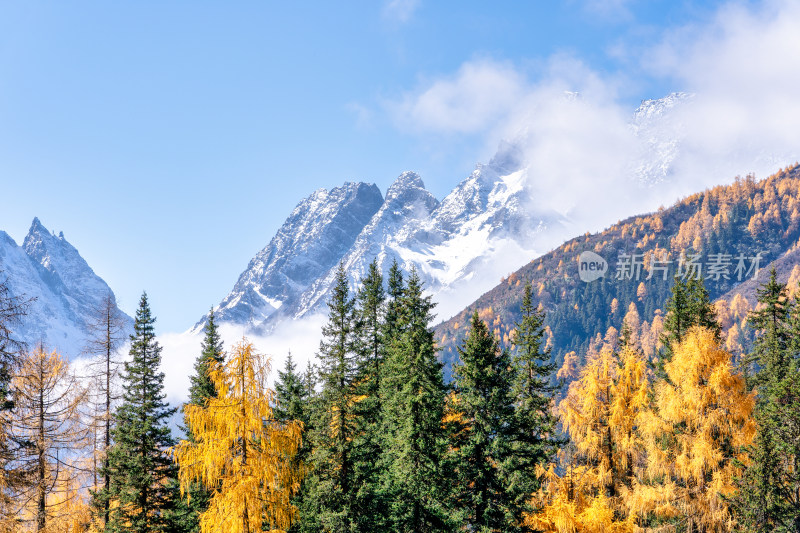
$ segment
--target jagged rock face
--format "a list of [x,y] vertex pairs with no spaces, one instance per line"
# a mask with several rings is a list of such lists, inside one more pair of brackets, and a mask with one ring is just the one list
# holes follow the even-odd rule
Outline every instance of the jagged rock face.
[[[0,232],[0,276],[6,279],[12,295],[34,299],[23,322],[14,329],[18,338],[32,345],[43,341],[48,348],[56,349],[68,357],[75,357],[81,354],[86,344],[87,328],[105,296],[113,293],[106,283],[93,271],[79,253],[64,237],[62,232],[57,236],[51,233],[35,218],[21,248],[4,232]],[[132,319],[123,314],[128,325],[132,328]]]
[[[373,259],[377,261],[385,275],[393,261],[403,264],[402,249],[410,241],[419,240],[419,231],[427,223],[439,204],[438,200],[426,190],[420,177],[415,172],[405,172],[399,176],[389,188],[384,201],[380,208],[362,230],[349,250],[340,261],[344,265],[353,288],[366,273]],[[302,295],[296,307],[284,311],[281,315],[297,318],[316,310],[328,300],[338,266],[338,261],[325,275],[316,280]]]
[[351,247],[363,229],[385,202],[377,186],[363,183],[347,183],[331,190],[319,189],[298,204],[267,246],[256,255],[242,274],[231,292],[222,302],[216,311],[220,321],[244,324],[258,324],[283,306],[291,306],[310,285],[337,264]]
[[[440,317],[457,311],[496,284],[498,279],[545,250],[537,250],[537,238],[549,227],[567,223],[565,217],[548,206],[547,198],[535,203],[529,186],[537,177],[531,175],[521,147],[523,139],[503,144],[488,164],[480,164],[440,202],[426,190],[421,178],[413,172],[404,172],[391,184],[383,200],[374,185],[348,184],[341,189],[369,191],[369,202],[360,203],[359,217],[345,217],[344,191],[317,191],[296,208],[267,247],[254,258],[218,311],[222,321],[256,325],[259,332],[267,333],[283,320],[293,320],[325,309],[340,261],[354,290],[374,259],[385,275],[394,260],[407,271],[414,265],[428,290],[439,302]],[[632,116],[629,128],[641,139],[642,152],[631,162],[630,177],[645,187],[669,179],[670,166],[678,153],[681,129],[677,111],[693,96],[676,92],[662,99],[644,101]],[[335,215],[351,221],[346,230],[331,221]]]
[[[510,211],[519,208],[518,194],[523,192],[521,180],[515,180],[515,174],[524,168],[519,147],[505,142],[487,165],[478,164],[475,171],[449,194],[445,198],[434,216],[434,225],[444,231],[454,233],[460,233],[467,223],[484,213],[491,212],[497,222]],[[498,223],[498,228],[503,225]]]
[[[527,217],[525,206],[524,172],[518,147],[507,143],[488,164],[479,166],[440,203],[425,187],[421,178],[415,172],[403,172],[389,188],[383,201],[344,252],[335,259],[326,256],[328,267],[321,275],[318,270],[295,285],[281,277],[273,290],[269,285],[270,277],[284,276],[287,271],[285,255],[296,248],[283,247],[283,263],[268,263],[272,249],[297,233],[298,210],[313,198],[301,202],[268,247],[253,260],[230,295],[220,305],[218,313],[222,321],[249,324],[259,333],[269,333],[280,321],[295,319],[324,310],[332,288],[339,263],[343,264],[352,288],[356,289],[359,281],[367,272],[370,263],[375,259],[385,276],[394,260],[406,271],[415,266],[428,290],[435,293],[441,290],[458,289],[459,295],[456,306],[464,299],[478,296],[484,285],[469,282],[499,254],[512,251],[514,256],[507,259],[512,263],[525,260],[532,251],[531,238],[543,226],[541,217]],[[277,298],[273,295],[291,286],[296,292],[287,297]],[[504,263],[500,272],[489,274],[493,283],[509,268]],[[311,226],[306,232],[320,231],[309,221],[304,221]],[[263,296],[278,299],[277,305]],[[315,267],[322,266],[322,261],[315,261]]]

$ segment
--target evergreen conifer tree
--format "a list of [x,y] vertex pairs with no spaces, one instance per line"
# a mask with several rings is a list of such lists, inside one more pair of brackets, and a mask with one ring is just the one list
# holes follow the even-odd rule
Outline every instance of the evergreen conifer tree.
[[222,364],[224,360],[223,342],[218,331],[213,307],[209,312],[208,319],[204,327],[204,337],[201,343],[201,352],[194,365],[195,373],[190,378],[189,403],[195,405],[202,405],[206,400],[217,396],[217,392],[209,376],[209,370],[216,364]]
[[381,368],[385,354],[384,339],[384,321],[386,294],[383,285],[383,278],[376,260],[370,264],[367,276],[361,280],[362,286],[357,295],[356,323],[359,358],[358,372],[360,381],[364,384],[362,391],[377,401],[381,377]]
[[663,332],[661,336],[661,342],[664,347],[664,354],[661,359],[671,360],[671,349],[674,344],[681,341],[691,325],[693,321],[690,315],[690,309],[687,282],[680,278],[675,278],[671,291],[671,295],[666,304],[665,316],[663,326]]
[[786,284],[778,282],[776,271],[773,267],[768,281],[757,290],[758,301],[764,307],[750,313],[748,322],[757,332],[753,353],[746,360],[757,365],[758,370],[752,381],[758,393],[755,415],[758,427],[753,445],[749,447],[750,463],[738,483],[739,491],[733,499],[733,503],[743,525],[751,531],[761,532],[774,531],[786,532],[800,530],[800,473],[797,468],[800,460],[800,375],[793,346],[794,340],[800,333],[793,318],[797,302],[792,305],[788,298]]
[[390,339],[395,338],[398,325],[401,301],[405,288],[403,274],[396,260],[394,260],[390,268],[387,283],[387,297],[384,332],[384,339]]
[[769,401],[758,401],[756,419],[759,426],[756,441],[751,449],[751,462],[743,477],[739,494],[744,500],[744,523],[750,526],[750,530],[760,532],[772,531],[784,533],[800,531],[800,443],[800,369],[796,359],[783,378],[769,388]]
[[407,285],[399,301],[397,335],[391,340],[386,366],[384,391],[392,392],[385,395],[383,415],[385,432],[384,457],[383,463],[386,468],[384,485],[391,499],[389,525],[383,530],[425,532],[451,530],[443,462],[446,440],[442,425],[446,388],[443,382],[442,366],[436,359],[436,348],[431,324],[433,304],[429,296],[423,296],[423,286],[416,270],[412,269]]
[[278,379],[275,384],[276,397],[277,401],[274,411],[275,417],[281,421],[286,421],[297,420],[307,424],[306,397],[306,390],[303,382],[303,378],[296,370],[296,365],[290,352],[289,353],[283,370],[278,370]]
[[108,466],[111,482],[109,491],[100,491],[96,500],[101,506],[106,497],[111,503],[109,519],[104,528],[105,533],[159,533],[179,530],[175,515],[178,508],[177,469],[170,456],[170,449],[174,444],[168,422],[176,410],[164,402],[163,382],[164,374],[159,371],[161,348],[155,338],[154,323],[146,294],[143,294],[135,316],[134,333],[131,337],[130,361],[125,363],[122,378],[124,386],[123,401],[114,414],[113,445],[109,451]]
[[[402,271],[395,259],[390,267],[387,282],[387,291],[385,305],[385,314],[383,326],[383,332],[384,348],[387,353],[386,358],[388,358],[392,345],[399,337],[401,330],[401,316],[403,304],[403,299],[406,289]],[[394,379],[389,382],[381,382],[380,393],[382,398],[390,398],[398,393],[397,383]]]
[[361,280],[361,287],[356,296],[355,319],[355,335],[357,358],[357,373],[354,384],[357,401],[354,405],[354,416],[356,421],[355,434],[353,438],[353,464],[354,482],[358,488],[356,498],[352,505],[358,531],[379,531],[382,527],[386,506],[382,500],[379,479],[383,467],[380,462],[382,434],[380,386],[384,369],[385,350],[383,333],[386,295],[383,285],[383,278],[376,259],[370,265],[366,277]]
[[[194,365],[194,373],[190,378],[189,400],[186,405],[204,406],[208,399],[217,397],[217,392],[208,372],[216,365],[222,364],[224,360],[223,343],[216,324],[213,308],[209,311],[208,319],[204,327],[204,337],[201,343],[201,352]],[[212,493],[199,482],[188,483],[184,495],[184,500],[187,510],[183,522],[184,529],[191,533],[200,533],[200,514],[207,510]],[[184,414],[184,429],[188,442],[195,443],[194,436]]]
[[787,287],[785,283],[778,283],[776,269],[772,267],[769,280],[757,290],[757,301],[764,306],[750,313],[748,317],[748,323],[758,334],[755,340],[753,353],[747,357],[747,361],[757,364],[759,368],[754,380],[755,385],[765,385],[767,389],[781,381],[786,375],[789,370],[792,357],[789,350],[792,340],[791,308],[787,293]]
[[544,321],[544,312],[533,306],[531,284],[526,284],[521,307],[521,320],[516,325],[514,337],[516,352],[512,360],[514,375],[512,394],[516,407],[514,420],[516,435],[508,463],[505,467],[508,474],[509,490],[515,497],[515,511],[518,516],[525,510],[529,496],[540,489],[540,478],[536,467],[547,465],[563,442],[555,436],[557,420],[551,411],[557,387],[549,382],[556,365],[550,361],[550,350],[546,348]]
[[316,396],[316,388],[318,381],[318,371],[315,365],[310,360],[307,362],[306,369],[302,376],[302,383],[304,390],[304,396],[309,404],[308,409],[310,413],[312,403]]
[[307,482],[301,510],[301,523],[298,527],[302,531],[329,531],[335,533],[356,530],[352,508],[358,489],[354,482],[353,467],[353,437],[356,432],[356,426],[353,414],[354,405],[357,400],[354,390],[354,380],[357,374],[353,320],[354,302],[350,296],[344,267],[340,264],[330,301],[328,322],[323,329],[323,338],[318,355],[320,360],[319,377],[322,387],[319,398],[315,403],[314,422],[311,430],[312,448],[310,460],[311,473]]
[[663,332],[660,339],[664,349],[658,362],[658,374],[664,378],[663,364],[672,359],[672,347],[681,342],[691,327],[699,326],[710,330],[718,341],[721,334],[721,327],[716,317],[715,311],[703,281],[699,279],[690,279],[676,278],[671,291],[671,295],[666,304],[666,313],[663,325]]
[[694,319],[692,325],[701,327],[711,331],[717,341],[721,335],[721,326],[717,318],[715,309],[703,280],[697,278],[693,278],[688,281],[688,289],[690,312]]
[[492,532],[512,532],[516,524],[513,500],[502,468],[512,452],[513,430],[515,414],[511,392],[512,378],[508,353],[500,348],[486,325],[475,312],[471,319],[469,333],[459,348],[460,362],[455,368],[455,410],[463,425],[452,441],[458,487],[457,501],[466,517],[466,522],[471,531]]
[[[301,472],[311,450],[308,437],[310,421],[311,403],[313,392],[313,369],[309,361],[305,375],[298,373],[291,353],[289,353],[283,370],[278,370],[278,379],[275,384],[276,398],[276,404],[274,410],[274,416],[281,423],[286,424],[296,421],[302,422],[302,439],[300,447],[292,462]],[[307,487],[307,479],[303,478],[300,484],[300,490],[294,495],[292,502],[298,509],[302,509]],[[301,521],[293,522],[289,531],[293,533],[301,530]]]

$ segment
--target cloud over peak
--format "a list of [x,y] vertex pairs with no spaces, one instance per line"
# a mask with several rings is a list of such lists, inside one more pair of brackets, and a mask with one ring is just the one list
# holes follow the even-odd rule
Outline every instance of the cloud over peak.
[[[548,59],[536,77],[512,63],[487,59],[465,61],[455,73],[435,78],[385,106],[398,128],[416,135],[470,135],[482,139],[487,146],[496,146],[504,139],[521,144],[529,170],[528,185],[534,198],[570,217],[600,204],[605,200],[626,210],[598,218],[595,223],[607,223],[638,210],[647,210],[697,190],[752,172],[762,176],[800,158],[800,20],[800,2],[770,2],[749,8],[734,4],[723,6],[704,24],[669,29],[655,46],[638,52],[638,68],[671,86],[673,91],[687,91],[697,95],[670,109],[667,117],[641,132],[633,124],[633,107],[619,95],[628,89],[625,76],[592,69],[576,57],[561,54]],[[637,165],[653,151],[673,150],[665,163],[664,180],[656,194],[636,182]],[[628,204],[618,201],[630,196]],[[656,99],[667,95],[647,95]]]

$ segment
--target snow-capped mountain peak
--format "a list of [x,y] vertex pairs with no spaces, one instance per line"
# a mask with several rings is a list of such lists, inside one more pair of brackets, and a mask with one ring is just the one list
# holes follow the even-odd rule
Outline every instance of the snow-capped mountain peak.
[[25,252],[43,271],[44,276],[51,279],[53,283],[64,285],[69,292],[92,290],[98,287],[105,291],[104,283],[94,272],[79,253],[65,238],[62,231],[57,236],[46,229],[41,223],[38,218],[34,218],[32,225],[23,242],[23,248]]
[[[281,287],[293,286],[292,298],[280,297],[280,310],[253,307],[249,312],[253,320],[231,314],[222,318],[242,324],[261,323],[268,332],[283,320],[291,320],[324,311],[339,263],[343,265],[354,290],[374,259],[385,273],[394,260],[404,268],[416,267],[428,291],[436,296],[442,316],[458,310],[495,284],[499,278],[543,251],[536,247],[552,245],[547,236],[539,235],[550,227],[554,236],[562,234],[554,226],[569,226],[568,213],[554,206],[553,199],[542,195],[536,180],[548,180],[548,176],[532,175],[539,166],[525,157],[535,157],[529,149],[530,132],[523,128],[515,140],[502,143],[488,163],[479,165],[440,202],[426,190],[420,176],[413,172],[403,172],[389,187],[381,204],[371,204],[373,211],[357,233],[345,232],[335,253],[326,245],[326,268],[305,248],[293,245],[284,248],[282,254],[299,254],[275,263],[271,275],[281,280]],[[632,153],[625,177],[635,186],[650,187],[668,179],[682,140],[681,119],[685,104],[694,97],[689,93],[673,93],[662,99],[645,101],[630,115],[629,126],[639,153]],[[328,192],[318,192],[299,205],[273,240],[301,232],[312,236],[314,245],[328,241],[317,236],[323,230],[317,224],[328,224],[326,217],[304,217],[309,229],[292,221],[303,213],[314,211],[326,201]],[[241,281],[247,279],[250,293],[275,298],[265,277],[253,274],[252,262],[221,307],[232,310],[247,298]],[[292,284],[287,265],[296,262],[314,264],[300,284]],[[566,99],[580,102],[580,94],[565,93]]]
[[631,162],[629,170],[636,181],[641,184],[651,186],[667,180],[680,150],[680,146],[685,134],[683,124],[674,118],[678,111],[695,97],[692,93],[674,92],[663,98],[655,100],[643,100],[634,113],[630,126],[633,133],[640,139],[640,151],[636,159]]
[[431,212],[437,208],[439,204],[438,200],[428,191],[419,175],[411,171],[406,171],[399,176],[389,188],[382,206],[362,232],[373,233],[378,226],[385,225],[389,216],[401,219],[401,223],[405,224],[409,220],[417,220],[429,216]]
[[692,99],[695,94],[684,92],[673,92],[665,97],[658,99],[644,99],[634,113],[633,118],[633,123],[639,125],[644,122],[658,119],[664,116],[670,110],[683,103]]
[[[59,350],[71,358],[80,355],[86,343],[88,327],[103,299],[108,295],[114,296],[110,288],[91,268],[75,248],[67,241],[62,232],[57,235],[47,230],[38,218],[34,219],[21,247],[4,232],[0,232],[0,269],[13,295],[32,300],[26,316],[16,331],[17,336],[31,344],[42,341],[50,348]],[[134,322],[123,313],[129,326]]]
[[386,194],[385,201],[388,202],[392,201],[401,196],[408,191],[421,190],[425,189],[424,183],[418,174],[412,171],[406,171],[399,175],[388,189]]
[[[231,292],[215,310],[220,321],[258,325],[278,310],[292,305],[311,284],[335,266],[353,244],[364,227],[384,203],[379,189],[373,184],[349,182],[330,190],[319,189],[298,203],[269,244],[252,259]],[[194,328],[201,327],[204,318]]]

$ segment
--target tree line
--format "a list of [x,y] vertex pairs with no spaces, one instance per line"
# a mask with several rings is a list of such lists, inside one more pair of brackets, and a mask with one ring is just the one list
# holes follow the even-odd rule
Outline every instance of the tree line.
[[75,532],[342,532],[687,531],[800,531],[800,362],[800,305],[774,273],[758,292],[759,307],[749,317],[756,338],[752,352],[736,360],[722,347],[719,324],[703,282],[676,279],[669,299],[658,354],[646,356],[633,327],[610,332],[577,360],[567,359],[558,373],[549,349],[543,307],[534,305],[531,286],[527,284],[509,350],[474,312],[447,384],[432,331],[434,305],[414,268],[406,276],[395,263],[385,279],[375,261],[352,294],[341,266],[328,305],[328,315],[316,361],[299,370],[290,354],[271,389],[269,360],[244,339],[226,352],[211,310],[182,416],[183,439],[175,439],[168,424],[177,411],[164,400],[161,354],[146,293],[139,302],[127,361],[116,359],[124,334],[110,297],[93,327],[91,380],[78,379],[61,356],[40,345],[30,352],[13,338],[13,325],[24,318],[26,302],[0,290],[0,531]]

